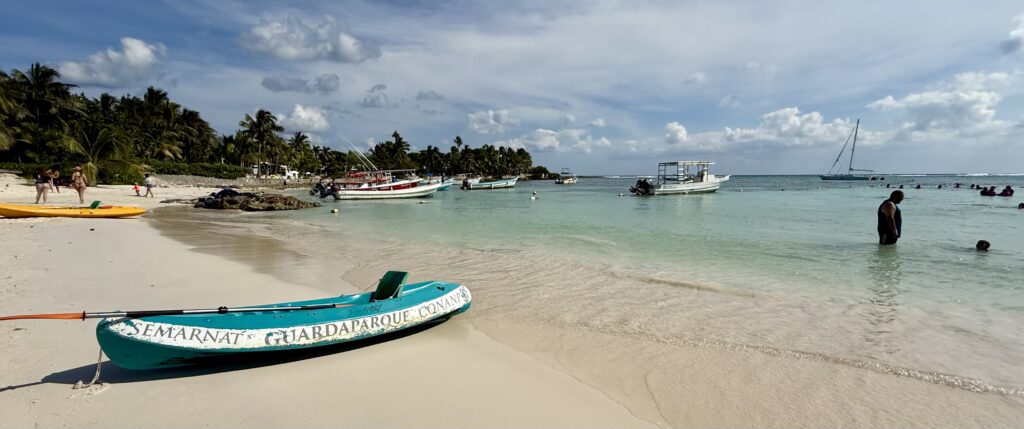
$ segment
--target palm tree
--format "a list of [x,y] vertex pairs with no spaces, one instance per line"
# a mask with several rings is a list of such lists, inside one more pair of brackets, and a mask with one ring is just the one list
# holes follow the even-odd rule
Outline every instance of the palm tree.
[[22,99],[22,104],[27,110],[29,115],[39,126],[58,126],[66,129],[67,123],[67,117],[61,113],[81,113],[78,107],[74,105],[70,89],[77,85],[62,83],[56,80],[61,76],[59,72],[47,66],[34,62],[27,73],[18,70],[14,70],[11,77],[15,85],[15,90]]
[[[264,149],[276,150],[276,144],[280,143],[281,139],[276,133],[285,131],[283,127],[277,124],[277,119],[270,111],[259,109],[256,114],[255,119],[247,113],[240,123],[242,130],[242,135],[251,141],[257,147],[257,163],[262,165],[263,159],[263,153]],[[257,175],[259,176],[263,169],[259,168]]]
[[27,110],[15,101],[13,91],[13,82],[7,74],[0,71],[0,151],[9,149],[14,145],[17,132],[17,126],[21,119],[27,114]]
[[76,138],[70,146],[71,152],[75,153],[84,157],[83,169],[90,186],[95,186],[99,171],[104,168],[116,166],[134,176],[138,176],[140,172],[140,166],[128,161],[130,148],[121,132],[116,127],[98,127],[91,123],[77,124],[75,131]]

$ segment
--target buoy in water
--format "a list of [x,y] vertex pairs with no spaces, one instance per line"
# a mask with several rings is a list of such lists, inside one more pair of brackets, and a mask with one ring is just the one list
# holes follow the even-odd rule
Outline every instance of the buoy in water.
[[330,212],[334,214],[339,213],[339,209],[335,208],[333,210],[332,208]]

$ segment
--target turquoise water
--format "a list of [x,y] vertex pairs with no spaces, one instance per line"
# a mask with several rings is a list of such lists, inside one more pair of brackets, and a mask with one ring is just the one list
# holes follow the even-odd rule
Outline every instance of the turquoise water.
[[[1024,371],[1017,361],[1024,355],[1024,213],[1016,207],[1024,198],[982,197],[966,187],[972,183],[1024,189],[1024,176],[889,176],[885,182],[823,182],[815,176],[734,176],[717,194],[634,198],[626,191],[635,179],[581,179],[579,185],[555,185],[548,181],[521,182],[514,190],[448,191],[424,200],[323,202],[324,208],[284,213],[266,213],[230,218],[220,214],[202,214],[227,222],[261,223],[261,232],[295,243],[298,256],[283,263],[316,272],[328,260],[337,270],[402,268],[422,276],[465,283],[475,292],[474,310],[466,317],[523,320],[691,345],[699,344],[850,365],[960,387],[1022,394]],[[878,247],[875,227],[877,206],[890,194],[885,184],[905,186],[903,237],[896,246]],[[993,242],[991,251],[983,253],[972,249],[979,238]]]

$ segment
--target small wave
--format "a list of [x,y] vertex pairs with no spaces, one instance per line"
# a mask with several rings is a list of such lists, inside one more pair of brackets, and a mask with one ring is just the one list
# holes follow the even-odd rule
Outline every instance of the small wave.
[[556,235],[556,237],[580,242],[586,244],[598,246],[609,247],[614,247],[616,243],[611,240],[602,239],[590,236],[582,235],[560,234],[562,235]]
[[614,270],[608,270],[608,275],[621,279],[635,280],[642,283],[663,285],[716,293],[753,298],[758,295],[750,291],[729,288],[696,283],[673,279],[658,278],[653,276],[625,273]]
[[[879,374],[896,376],[977,393],[988,393],[1017,398],[1024,399],[1024,388],[994,385],[979,379],[905,367],[881,362],[874,362],[816,352],[737,343],[707,338],[683,338],[656,336],[643,332],[630,332],[628,337],[675,345],[691,347],[703,347],[750,353],[758,353],[771,356],[796,359],[807,359],[871,371]],[[607,334],[611,332],[584,326],[577,326],[576,328],[597,331]]]

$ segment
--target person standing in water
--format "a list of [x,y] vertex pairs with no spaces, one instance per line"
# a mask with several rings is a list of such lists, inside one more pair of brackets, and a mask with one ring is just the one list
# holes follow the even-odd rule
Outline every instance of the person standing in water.
[[897,190],[892,192],[889,198],[881,203],[877,211],[877,216],[878,220],[877,229],[880,245],[890,245],[895,244],[900,237],[902,229],[902,222],[900,209],[898,204],[902,202],[904,195],[902,191]]

